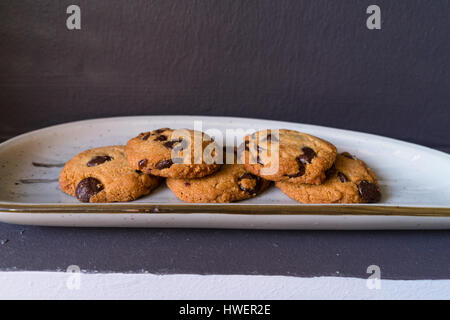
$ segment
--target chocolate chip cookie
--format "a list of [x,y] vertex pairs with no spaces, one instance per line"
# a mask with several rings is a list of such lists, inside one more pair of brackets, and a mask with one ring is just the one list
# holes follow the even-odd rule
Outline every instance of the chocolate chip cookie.
[[167,128],[162,128],[149,132],[141,133],[136,137],[131,139],[126,146],[126,152],[129,164],[132,168],[150,174],[158,176],[174,178],[199,178],[216,172],[221,166],[222,161],[218,161],[222,156],[219,146],[208,136],[202,132],[186,129],[181,129],[175,130]]
[[209,176],[198,179],[176,179],[170,178],[166,180],[167,185],[178,198],[186,202],[197,203],[227,203],[251,198],[262,192],[270,186],[270,182],[262,178],[252,174],[246,170],[244,165],[240,164],[225,164],[219,171]]
[[335,146],[326,141],[314,136],[296,131],[284,129],[277,130],[262,130],[245,137],[243,145],[240,148],[240,158],[249,172],[269,180],[276,181],[288,181],[294,183],[321,184],[325,179],[325,171],[331,167],[335,160],[337,151]]
[[379,202],[381,198],[381,193],[378,185],[376,176],[364,162],[347,153],[337,154],[336,163],[327,172],[327,180],[321,185],[296,184],[284,181],[276,182],[276,186],[287,195],[291,198],[302,203],[372,203]]
[[160,184],[161,179],[136,170],[129,167],[124,146],[110,146],[92,149],[82,152],[69,161],[65,166],[60,174],[59,181],[60,186],[63,192],[75,197],[82,202],[118,202],[131,201],[149,193]]

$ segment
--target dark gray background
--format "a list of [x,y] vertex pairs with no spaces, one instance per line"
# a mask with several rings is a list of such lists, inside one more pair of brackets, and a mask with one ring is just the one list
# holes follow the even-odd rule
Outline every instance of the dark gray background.
[[[450,0],[405,0],[389,1],[283,0],[223,1],[201,0],[119,1],[113,0],[41,1],[0,1],[0,139],[5,139],[30,130],[67,121],[109,116],[165,114],[185,114],[239,116],[294,121],[370,132],[422,144],[450,152],[449,102],[450,98]],[[366,276],[365,270],[369,264],[379,264],[387,278],[448,278],[450,274],[450,233],[446,231],[432,232],[332,232],[197,230],[91,230],[24,227],[0,225],[0,240],[10,240],[0,247],[0,269],[50,270],[64,269],[72,263],[91,271],[227,273]],[[65,26],[66,6],[77,3],[82,9],[82,31],[68,31]],[[371,31],[366,28],[366,7],[371,4],[380,5],[382,12],[382,30]]]

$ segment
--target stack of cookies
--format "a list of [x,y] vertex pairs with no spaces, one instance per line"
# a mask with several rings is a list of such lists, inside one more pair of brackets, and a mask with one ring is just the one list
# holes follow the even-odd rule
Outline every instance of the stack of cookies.
[[264,130],[245,137],[244,142],[239,148],[231,148],[231,152],[227,152],[205,133],[187,129],[175,130],[166,128],[142,133],[128,141],[127,146],[116,146],[102,147],[85,151],[75,157],[66,164],[61,173],[59,180],[61,188],[65,193],[76,197],[83,202],[116,202],[131,201],[150,193],[166,178],[166,184],[177,197],[185,202],[202,203],[225,203],[248,199],[261,193],[269,187],[272,182],[288,196],[302,203],[347,203],[378,202],[381,196],[375,176],[363,161],[359,160],[347,153],[338,154],[335,146],[319,138],[292,130]]
[[[204,133],[188,129],[174,130],[167,128],[162,128],[157,130],[142,133],[128,141],[127,146],[111,146],[98,148],[85,151],[75,157],[66,164],[61,173],[59,179],[60,186],[63,191],[83,202],[118,202],[131,201],[150,193],[166,178],[167,184],[177,197],[186,202],[204,202],[218,203],[238,201],[253,197],[269,187],[270,182],[248,172],[243,164],[232,163],[228,164],[222,164],[226,154],[223,149],[212,139]],[[231,155],[235,160],[237,156]]]
[[247,170],[256,175],[268,180],[275,181],[275,185],[290,198],[302,203],[371,203],[380,201],[381,195],[376,176],[364,162],[346,152],[338,154],[335,146],[326,141],[311,135],[291,130],[262,130],[244,138],[244,151],[241,157]]

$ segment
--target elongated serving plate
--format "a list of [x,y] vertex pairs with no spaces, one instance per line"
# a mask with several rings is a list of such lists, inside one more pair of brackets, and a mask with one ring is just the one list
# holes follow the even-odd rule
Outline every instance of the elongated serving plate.
[[[12,223],[60,226],[167,227],[238,228],[291,229],[450,229],[450,155],[421,146],[373,135],[331,128],[293,123],[241,118],[190,116],[142,116],[136,117],[108,118],[76,122],[50,127],[25,134],[0,144],[0,221]],[[256,198],[232,204],[189,204],[179,201],[164,184],[150,195],[130,203],[84,204],[62,192],[57,181],[62,165],[73,156],[86,149],[107,145],[124,144],[139,133],[161,127],[182,128],[193,128],[205,131],[216,138],[230,130],[244,135],[244,131],[249,129],[280,128],[292,129],[312,134],[328,140],[337,146],[339,151],[347,151],[363,159],[377,173],[383,194],[382,202],[377,204],[337,205],[304,205],[295,202],[274,187]]]

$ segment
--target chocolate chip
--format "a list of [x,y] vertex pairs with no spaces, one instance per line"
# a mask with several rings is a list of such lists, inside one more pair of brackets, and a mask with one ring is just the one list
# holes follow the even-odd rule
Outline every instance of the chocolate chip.
[[111,161],[113,158],[109,156],[97,156],[93,158],[86,164],[89,167],[93,167],[105,163],[103,162]]
[[136,170],[134,171],[140,175],[141,175],[144,173],[140,170]]
[[345,157],[353,160],[355,159],[351,154],[347,152],[344,152],[340,154]]
[[138,167],[141,168],[145,166],[147,166],[145,165],[149,162],[148,161],[147,159],[143,159],[138,162]]
[[157,163],[155,166],[156,169],[160,170],[171,167],[173,165],[173,161],[170,159],[166,160],[163,160]]
[[159,134],[165,131],[170,130],[170,128],[162,128],[154,130],[155,133]]
[[327,179],[331,178],[336,172],[336,168],[334,164],[333,163],[332,167],[329,168],[325,173]]
[[304,147],[302,148],[303,154],[298,156],[297,159],[303,163],[305,164],[307,163],[311,163],[312,159],[316,156],[316,154],[314,150],[308,147]]
[[163,135],[161,135],[157,136],[154,140],[155,141],[165,141],[167,140],[167,136]]
[[182,139],[173,139],[175,140],[168,141],[162,144],[167,148],[172,150],[174,145],[183,141]]
[[[257,163],[264,166],[264,164],[260,156],[260,152],[267,150],[262,147],[256,144],[257,145],[254,145],[255,150],[257,154],[256,159],[256,163]],[[248,141],[244,141],[246,142],[245,147],[248,152],[249,150]]]
[[299,163],[299,171],[297,173],[288,175],[286,175],[290,178],[294,178],[299,177],[304,175],[305,171],[305,165],[304,167],[303,163]]
[[89,202],[91,197],[103,190],[103,186],[100,181],[94,178],[90,177],[89,177],[80,181],[77,186],[75,192],[77,199],[83,202]]
[[184,182],[184,184],[187,188],[188,187],[192,185],[188,182]]
[[379,187],[374,183],[365,180],[358,182],[358,187],[359,193],[362,199],[366,202],[370,203],[374,203],[380,201],[381,197],[381,193]]
[[145,141],[145,140],[149,140],[148,139],[151,135],[152,134],[148,133],[144,135],[141,139]]
[[[240,144],[242,145],[238,145],[240,146],[236,148],[237,156],[240,157],[244,151],[244,144]],[[225,156],[226,156],[224,152],[224,158],[225,160]]]
[[[261,178],[250,173],[245,173],[239,177],[238,180],[238,185],[240,189],[241,190],[250,194],[255,195],[260,189],[262,185],[262,180]],[[246,182],[242,180],[250,180],[254,181],[254,186],[252,187],[244,186],[243,183]]]
[[244,143],[244,149],[247,151],[249,151],[249,140],[246,140]]
[[258,153],[256,160],[257,163],[264,166],[264,164],[261,158],[260,159],[260,155]]
[[298,163],[298,167],[299,167],[298,171],[296,174],[286,175],[290,178],[293,178],[302,176],[304,175],[306,170],[304,162],[304,159],[300,156],[296,158],[296,159]]
[[349,180],[345,174],[341,172],[338,172],[337,174],[339,178],[342,183],[348,182]]

